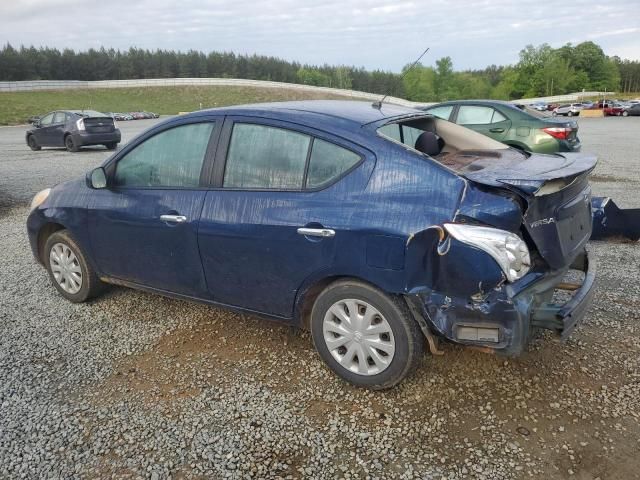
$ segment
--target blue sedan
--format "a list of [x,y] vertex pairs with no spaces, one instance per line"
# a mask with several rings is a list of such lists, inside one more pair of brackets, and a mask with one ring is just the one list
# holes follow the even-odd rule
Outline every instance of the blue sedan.
[[[565,339],[579,323],[591,301],[595,273],[585,248],[591,232],[589,173],[595,168],[596,158],[581,154],[533,155],[519,152],[482,135],[417,110],[363,102],[311,101],[253,105],[207,110],[172,118],[149,129],[84,177],[37,193],[27,223],[33,255],[45,266],[56,289],[71,302],[83,302],[99,294],[107,284],[116,284],[251,313],[309,329],[319,355],[337,375],[358,386],[379,389],[395,386],[419,363],[425,347],[438,354],[440,339],[507,355],[521,354],[536,328],[550,329]],[[584,272],[581,283],[568,283],[563,278],[571,268]],[[570,295],[560,303],[553,295],[560,288]]]

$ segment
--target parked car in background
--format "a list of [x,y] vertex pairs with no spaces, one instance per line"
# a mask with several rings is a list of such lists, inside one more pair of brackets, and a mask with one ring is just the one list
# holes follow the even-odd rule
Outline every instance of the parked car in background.
[[616,103],[610,102],[600,102],[592,108],[602,109],[605,116],[621,116],[625,108]]
[[538,111],[547,111],[547,109],[548,105],[546,103],[542,102],[538,102],[531,105],[531,108]]
[[103,113],[89,110],[53,111],[43,116],[27,131],[25,136],[27,144],[34,152],[44,147],[65,147],[68,151],[77,152],[80,147],[85,146],[103,144],[108,150],[114,150],[121,139],[121,134],[112,118]]
[[[37,193],[26,225],[34,257],[45,266],[57,291],[71,302],[82,302],[98,294],[107,282],[244,311],[309,329],[319,356],[337,375],[358,386],[382,390],[398,383],[419,363],[427,337],[436,352],[436,337],[509,355],[523,353],[535,328],[547,328],[566,339],[584,315],[592,299],[595,274],[585,247],[591,232],[590,189],[588,177],[597,162],[592,155],[527,155],[475,132],[417,110],[397,106],[343,101],[311,101],[251,105],[199,111],[156,124],[84,177]],[[563,277],[572,268],[585,273],[583,282],[566,286]],[[551,301],[557,287],[574,294],[567,303]]]
[[622,116],[640,116],[640,103],[637,103],[632,105],[628,108],[624,110],[623,109]]
[[581,146],[578,136],[578,123],[572,120],[564,120],[546,117],[541,114],[534,116],[531,110],[525,111],[512,104],[507,102],[488,100],[466,100],[441,103],[423,109],[436,116],[464,126],[494,139],[521,150],[542,153],[567,152],[579,151]]
[[588,100],[581,102],[584,108],[590,108],[595,104],[591,101]]
[[547,111],[552,111],[559,106],[559,104],[551,103],[547,105]]
[[580,112],[584,107],[581,103],[574,103],[570,104],[564,104],[557,107],[551,112],[555,116],[579,116]]

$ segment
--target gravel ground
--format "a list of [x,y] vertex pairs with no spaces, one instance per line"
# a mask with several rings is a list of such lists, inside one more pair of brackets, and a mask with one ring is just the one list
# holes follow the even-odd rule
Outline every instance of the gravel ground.
[[[89,304],[75,305],[63,300],[50,285],[44,270],[33,261],[24,229],[29,200],[39,189],[82,174],[106,158],[107,152],[98,148],[71,155],[61,150],[29,151],[24,142],[24,127],[0,127],[0,478],[478,478],[491,479],[536,478],[619,479],[640,478],[640,329],[638,325],[640,245],[622,242],[592,242],[599,269],[598,294],[585,322],[564,346],[543,334],[522,358],[508,360],[447,345],[444,357],[425,357],[421,368],[398,388],[380,394],[354,389],[333,376],[314,353],[309,336],[266,321],[117,287]],[[594,192],[613,196],[623,207],[639,207],[640,169],[640,118],[580,119],[583,148],[602,157],[593,180]],[[125,140],[152,124],[153,120],[121,123]]]

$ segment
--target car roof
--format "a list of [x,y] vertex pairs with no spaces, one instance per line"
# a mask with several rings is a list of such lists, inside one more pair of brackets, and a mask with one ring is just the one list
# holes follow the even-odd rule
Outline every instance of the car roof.
[[214,112],[229,115],[245,115],[269,113],[276,118],[289,119],[296,117],[302,120],[306,118],[316,123],[333,123],[337,120],[359,127],[397,117],[421,115],[425,115],[424,111],[392,104],[384,103],[378,108],[374,107],[372,101],[330,100],[310,100],[306,101],[275,102],[234,106],[211,109],[195,112],[190,115],[200,115]]
[[500,100],[476,99],[478,100],[469,99],[467,100],[457,100],[445,101],[432,106],[441,105],[447,105],[451,104],[462,105],[468,104],[469,105],[476,105],[480,104],[493,105],[500,105],[512,107],[515,105],[513,102],[511,102]]

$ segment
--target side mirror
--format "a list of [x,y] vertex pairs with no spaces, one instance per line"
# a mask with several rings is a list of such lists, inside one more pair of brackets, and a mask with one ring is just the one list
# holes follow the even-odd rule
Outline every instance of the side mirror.
[[86,178],[87,186],[93,189],[103,189],[107,187],[107,179],[105,171],[103,167],[98,167],[93,170],[87,174]]

